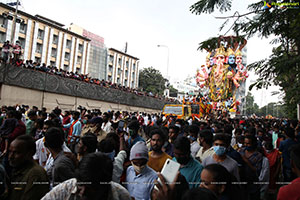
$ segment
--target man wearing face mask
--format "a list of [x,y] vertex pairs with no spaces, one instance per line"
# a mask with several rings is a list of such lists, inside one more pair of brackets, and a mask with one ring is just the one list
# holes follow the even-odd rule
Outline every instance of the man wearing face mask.
[[197,141],[199,131],[199,127],[195,125],[191,125],[188,127],[189,133],[189,134],[187,138],[190,140],[191,146],[191,154],[194,159],[200,148],[200,146],[198,142]]
[[92,116],[88,114],[87,115],[86,114],[82,120],[82,124],[83,124],[82,126],[81,137],[85,135],[86,133],[90,132],[91,125],[90,121],[91,123]]
[[128,167],[126,174],[126,186],[131,196],[132,197],[136,199],[142,199],[146,200],[150,199],[151,192],[154,186],[154,182],[157,178],[158,177],[155,171],[149,167],[147,166],[148,158],[148,150],[146,146],[145,142],[139,141],[131,148],[130,155],[130,160],[132,164],[132,166]]
[[100,117],[95,117],[89,120],[89,122],[90,124],[88,132],[92,133],[97,136],[97,141],[100,142],[106,137],[107,133],[107,132],[103,131],[101,127],[103,123],[103,119]]
[[181,164],[179,172],[184,176],[186,180],[189,184],[189,189],[199,187],[201,180],[201,174],[203,167],[200,163],[191,156],[190,145],[190,140],[185,137],[180,137],[175,140],[174,145],[174,156],[176,156],[172,159],[180,164]]
[[238,167],[238,163],[233,159],[225,154],[229,144],[227,136],[223,134],[218,134],[214,137],[213,148],[215,153],[211,156],[205,158],[202,163],[204,167],[211,164],[219,164],[225,167],[232,175],[236,177],[237,181],[240,181],[239,171]]

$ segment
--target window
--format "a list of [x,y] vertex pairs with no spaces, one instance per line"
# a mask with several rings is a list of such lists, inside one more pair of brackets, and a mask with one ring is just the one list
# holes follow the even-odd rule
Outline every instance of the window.
[[50,61],[50,66],[55,66],[55,62],[54,61]]
[[40,53],[41,55],[42,51],[42,44],[37,43],[36,46],[36,53]]
[[120,78],[117,78],[117,84],[120,84]]
[[35,57],[35,61],[36,63],[40,63],[41,61],[42,60],[38,57]]
[[118,75],[121,75],[122,70],[118,69]]
[[108,76],[108,81],[112,81],[112,77],[110,76]]
[[81,44],[79,44],[78,49],[78,50],[81,54],[83,51],[83,45]]
[[114,55],[113,57],[113,55],[109,55],[109,62],[113,64]]
[[52,43],[57,45],[58,43],[58,35],[53,34],[53,42]]
[[22,38],[19,37],[18,39],[23,50],[25,47],[25,40],[26,39]]
[[26,33],[27,23],[26,25],[23,21],[21,24],[20,22],[20,28],[19,32],[25,34]]
[[134,62],[132,69],[134,70],[132,71],[135,71],[136,65]]
[[120,57],[118,60],[118,65],[121,66],[122,60]]
[[110,70],[108,71],[112,73],[113,69],[112,65],[111,67],[110,65],[108,70]]
[[0,42],[3,43],[6,41],[6,33],[0,32]]
[[182,107],[180,106],[165,106],[164,110],[163,111],[164,114],[169,114],[182,115]]
[[64,70],[68,71],[69,67],[69,65],[64,64],[64,68],[63,66]]
[[66,52],[65,55],[65,61],[69,61],[70,59],[70,53]]
[[124,84],[126,87],[128,83],[127,78],[124,82]]
[[54,57],[56,57],[57,53],[57,49],[56,48],[52,48],[51,52],[51,56]]
[[4,18],[1,14],[0,16],[0,26],[4,28],[6,28],[7,21],[6,18]]
[[200,110],[199,105],[197,104],[192,104],[191,106],[191,110],[192,114],[199,114]]
[[77,64],[81,64],[81,56],[77,56]]
[[66,47],[67,49],[71,49],[71,40],[69,40],[67,39],[66,43]]
[[125,73],[125,77],[128,77],[128,70],[126,70]]
[[44,31],[40,29],[38,29],[38,37],[36,38],[43,40],[44,35]]
[[126,61],[126,67],[128,70],[129,65],[129,61]]
[[184,115],[188,115],[188,108],[186,107],[184,107]]

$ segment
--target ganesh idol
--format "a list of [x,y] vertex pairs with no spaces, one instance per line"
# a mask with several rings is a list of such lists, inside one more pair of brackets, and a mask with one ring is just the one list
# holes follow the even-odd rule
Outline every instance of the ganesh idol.
[[206,66],[202,65],[200,70],[197,70],[196,81],[198,85],[202,88],[204,87],[206,82],[208,78],[208,70]]
[[230,48],[228,48],[227,51],[227,56],[226,60],[230,67],[229,68],[229,69],[233,74],[232,80],[236,88],[237,88],[241,85],[239,83],[242,79],[239,75],[239,73],[237,73],[236,60],[235,52]]
[[242,54],[240,50],[237,50],[236,55],[235,53],[236,57],[236,68],[238,73],[239,71],[239,76],[241,77],[244,82],[247,77],[248,79],[248,73],[246,68],[242,63]]
[[248,76],[247,68],[242,64],[243,60],[242,59],[242,54],[240,50],[241,49],[237,50],[235,55],[236,57],[236,69],[237,71],[233,79],[233,80],[237,80],[239,83],[235,90],[234,95],[236,99],[236,101],[241,102],[242,102],[243,98],[243,96],[245,96],[246,81],[245,81]]
[[212,66],[214,65],[214,57],[213,59],[212,54],[210,51],[206,58],[206,66],[208,74],[210,74]]
[[225,62],[225,58],[226,54],[225,50],[223,46],[221,46],[221,47],[217,49],[214,57],[215,63],[212,67],[211,69],[209,86],[210,94],[210,98],[213,102],[217,102],[225,100],[229,97],[232,91],[231,84],[233,75],[232,71],[229,70],[229,66],[228,64],[224,64]]

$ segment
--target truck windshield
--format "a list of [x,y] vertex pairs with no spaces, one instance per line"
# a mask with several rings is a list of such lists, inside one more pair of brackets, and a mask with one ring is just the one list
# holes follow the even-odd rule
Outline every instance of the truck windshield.
[[182,107],[180,106],[166,106],[164,110],[165,115],[166,114],[169,114],[182,115]]
[[192,105],[191,106],[192,114],[199,114],[200,111],[199,106],[200,105],[194,104]]

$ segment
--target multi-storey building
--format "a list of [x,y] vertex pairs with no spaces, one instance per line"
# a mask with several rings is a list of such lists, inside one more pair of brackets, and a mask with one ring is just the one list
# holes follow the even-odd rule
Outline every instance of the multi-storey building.
[[[13,44],[18,39],[23,49],[23,60],[33,60],[34,62],[45,63],[48,65],[55,66],[60,69],[61,68],[68,71],[78,72],[84,74],[88,72],[89,61],[88,59],[90,40],[83,36],[70,31],[64,28],[64,25],[54,21],[38,15],[31,15],[22,11],[18,11],[16,22],[15,31],[13,29],[13,21],[15,9],[0,2],[0,47],[3,45],[4,41],[9,41]],[[12,37],[14,31],[14,41],[10,41]]]
[[99,80],[106,79],[107,59],[107,49],[105,46],[104,42],[104,38],[100,36],[86,30],[72,23],[67,29],[71,31],[88,38],[92,41],[90,41],[90,46],[88,58],[89,62],[88,70],[87,72],[91,77],[101,79]]
[[133,88],[138,88],[139,70],[139,59],[121,51],[117,50],[113,48],[109,48],[108,51],[108,55],[107,76],[107,80],[112,82],[113,83],[122,84],[120,85],[128,87]]

